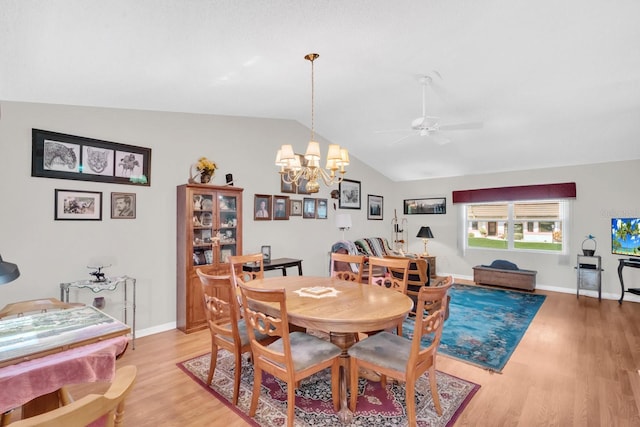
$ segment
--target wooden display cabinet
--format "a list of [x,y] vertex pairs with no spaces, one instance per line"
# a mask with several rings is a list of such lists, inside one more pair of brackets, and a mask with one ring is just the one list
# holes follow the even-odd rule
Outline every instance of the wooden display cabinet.
[[197,267],[209,275],[229,276],[228,256],[242,254],[242,188],[231,186],[216,186],[200,184],[185,184],[177,187],[177,328],[187,333],[206,328],[206,317],[204,309],[201,284],[196,272]]

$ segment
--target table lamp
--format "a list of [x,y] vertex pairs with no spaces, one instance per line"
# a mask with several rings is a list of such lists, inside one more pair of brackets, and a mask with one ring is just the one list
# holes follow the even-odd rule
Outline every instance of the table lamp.
[[0,254],[0,285],[8,283],[14,280],[20,276],[20,272],[17,265],[12,263],[7,262],[3,260]]
[[337,214],[335,218],[335,221],[336,227],[342,231],[342,240],[346,239],[345,238],[344,234],[345,230],[347,230],[351,228],[352,224],[352,219],[350,214]]
[[427,247],[428,239],[430,238],[434,238],[433,234],[429,226],[422,226],[419,231],[416,237],[421,238],[423,239],[424,245],[424,251],[423,255],[428,257]]

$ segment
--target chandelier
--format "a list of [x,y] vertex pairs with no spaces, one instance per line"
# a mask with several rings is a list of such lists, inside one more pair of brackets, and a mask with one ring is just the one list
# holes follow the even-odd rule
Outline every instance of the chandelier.
[[349,166],[349,155],[347,149],[343,148],[336,144],[330,144],[328,148],[326,164],[324,169],[320,167],[321,163],[320,147],[318,142],[314,141],[314,61],[320,56],[316,53],[310,53],[303,58],[311,62],[311,137],[304,157],[295,154],[291,144],[283,144],[277,152],[275,163],[280,169],[279,173],[283,182],[287,184],[294,184],[299,187],[306,182],[306,192],[311,193],[318,193],[320,186],[318,180],[321,179],[328,186],[342,182],[345,172],[345,166]]

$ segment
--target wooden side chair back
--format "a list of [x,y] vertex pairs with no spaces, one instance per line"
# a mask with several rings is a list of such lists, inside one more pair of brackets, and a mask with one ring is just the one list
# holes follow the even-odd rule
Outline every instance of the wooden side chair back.
[[[386,376],[405,382],[406,396],[406,407],[410,426],[416,426],[415,384],[418,378],[428,371],[431,392],[438,416],[443,415],[437,388],[435,363],[437,350],[441,339],[444,322],[444,314],[446,307],[446,296],[453,280],[451,279],[448,285],[433,287],[422,286],[418,295],[418,313],[424,313],[416,317],[413,337],[411,340],[388,332],[382,332],[371,336],[353,345],[348,351],[350,358],[350,382],[351,390],[357,390],[358,379],[360,370],[364,368],[378,372],[381,376],[381,385],[386,388]],[[350,399],[350,409],[355,412],[357,403],[357,393],[352,393]],[[439,303],[441,307],[428,313],[425,309],[425,305]],[[426,336],[430,336],[431,340],[428,346],[423,347],[421,343]]]
[[[243,282],[247,282],[251,280],[264,278],[264,262],[262,253],[257,254],[232,256],[229,258],[230,268],[230,274],[232,275],[239,276]],[[252,263],[259,267],[259,271],[253,272],[247,272],[242,270],[243,265],[247,263]]]
[[[414,303],[414,307],[410,313],[414,317],[416,313],[417,301],[417,297],[421,287],[430,285],[429,263],[425,259],[417,258],[415,259],[410,259],[407,281],[407,290],[406,294],[411,298]],[[385,258],[394,259],[407,259],[403,257],[385,256]]]
[[114,379],[108,390],[103,394],[90,394],[69,404],[45,413],[11,423],[10,427],[53,427],[86,426],[103,417],[106,426],[123,426],[125,400],[133,387],[137,372],[137,368],[131,364],[120,368],[116,371]]
[[389,258],[369,257],[369,284],[383,286],[396,291],[406,294],[407,289],[409,258],[403,258],[393,259]]
[[0,311],[0,319],[11,316],[15,316],[19,317],[29,313],[40,312],[46,312],[50,310],[61,310],[85,305],[81,303],[66,303],[54,298],[49,298],[45,299],[37,299],[24,301],[8,304]]
[[364,267],[365,256],[336,253],[331,253],[331,258],[330,273],[331,277],[335,277],[343,280],[352,281],[358,283],[362,282],[362,275]]
[[242,353],[250,352],[251,348],[245,325],[240,318],[237,299],[232,292],[232,278],[228,276],[217,276],[206,274],[199,268],[195,270],[202,284],[203,297],[206,317],[211,336],[211,361],[207,381],[208,386],[212,382],[217,362],[218,349],[222,347],[234,355],[236,368],[234,378],[233,405],[237,404],[242,368]]
[[[244,314],[247,324],[252,348],[254,368],[254,384],[249,416],[255,416],[261,389],[262,372],[265,371],[287,383],[287,426],[293,426],[295,414],[295,389],[301,380],[326,368],[331,368],[332,388],[332,397],[334,410],[339,411],[339,372],[341,349],[334,344],[303,332],[295,331],[290,333],[286,304],[286,295],[284,289],[259,289],[248,287],[251,285],[239,281],[242,297]],[[265,344],[257,339],[259,333],[278,339],[270,344]],[[261,311],[266,310],[269,314]]]

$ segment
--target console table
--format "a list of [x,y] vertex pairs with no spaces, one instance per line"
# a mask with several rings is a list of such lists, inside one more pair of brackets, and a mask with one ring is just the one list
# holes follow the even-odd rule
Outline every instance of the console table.
[[640,259],[628,258],[619,259],[618,274],[619,279],[621,287],[621,297],[618,302],[621,304],[623,300],[625,292],[628,292],[636,295],[640,295],[640,288],[630,288],[625,291],[624,283],[623,278],[622,272],[625,267],[640,268]]
[[[302,269],[302,259],[282,258],[276,258],[278,259],[273,259],[268,263],[264,261],[263,266],[264,271],[270,271],[280,269],[282,270],[282,275],[287,276],[286,268],[291,267],[297,267],[299,276],[303,276]],[[243,265],[243,271],[251,272],[255,272],[259,271],[259,266],[249,263]]]
[[[116,277],[107,277],[101,281],[96,281],[88,279],[64,283],[60,283],[60,299],[64,302],[69,302],[69,294],[70,288],[87,288],[96,293],[104,291],[115,291],[121,283],[124,288],[124,323],[128,325],[128,312],[130,305],[132,310],[132,325],[131,329],[132,337],[132,349],[135,350],[136,326],[136,279],[125,275]],[[128,305],[128,283],[132,283],[132,304]]]

